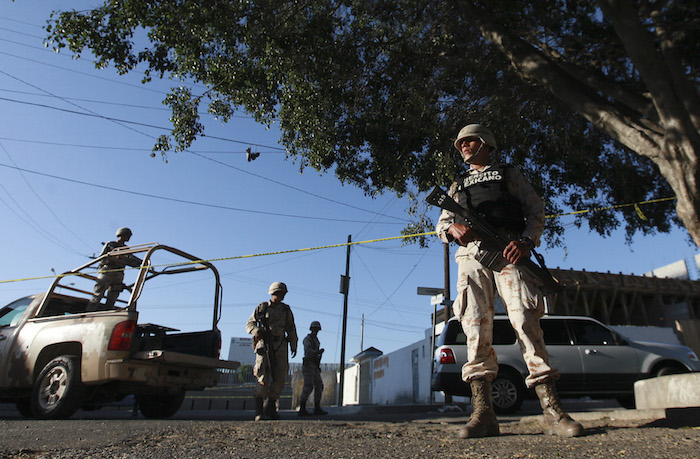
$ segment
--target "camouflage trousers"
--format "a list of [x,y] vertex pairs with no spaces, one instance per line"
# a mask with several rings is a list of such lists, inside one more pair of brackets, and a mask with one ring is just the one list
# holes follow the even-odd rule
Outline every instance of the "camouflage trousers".
[[99,304],[103,297],[107,294],[105,305],[108,309],[114,306],[120,293],[124,290],[124,286],[123,282],[124,276],[124,271],[107,271],[98,273],[98,279],[94,287],[94,296],[89,300],[88,311],[93,311],[97,309],[97,304]]
[[527,387],[552,379],[558,379],[559,375],[557,370],[549,366],[549,359],[539,321],[545,310],[544,298],[534,280],[516,265],[510,264],[503,258],[500,266],[494,266],[494,270],[486,268],[474,258],[478,249],[472,244],[473,249],[467,252],[460,250],[456,258],[458,266],[457,296],[453,305],[453,312],[460,321],[467,338],[468,358],[462,369],[462,379],[467,382],[481,377],[493,382],[498,372],[498,358],[492,346],[493,338],[493,320],[495,312],[495,296],[497,292],[503,302],[511,324],[517,335],[523,357],[529,372],[526,382]]
[[314,392],[314,401],[316,405],[319,405],[323,394],[324,385],[323,384],[320,368],[316,365],[308,365],[304,364],[302,367],[303,382],[303,387],[300,399],[302,402],[306,402],[311,393]]
[[261,351],[264,345],[261,339],[256,348],[256,360],[253,372],[257,379],[258,383],[254,390],[254,397],[259,398],[270,398],[278,401],[284,388],[286,377],[289,370],[287,340],[283,338],[282,339],[273,341],[274,357],[274,364],[271,375],[266,356]]

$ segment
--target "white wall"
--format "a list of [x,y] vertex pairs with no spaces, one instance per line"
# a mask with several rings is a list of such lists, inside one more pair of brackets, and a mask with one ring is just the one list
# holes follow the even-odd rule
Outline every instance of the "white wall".
[[[355,365],[345,369],[343,389],[343,405],[355,405],[359,404],[359,365]],[[339,373],[337,374],[338,380],[338,385],[340,382],[340,378]]]
[[[426,338],[401,349],[374,359],[372,366],[372,400],[374,404],[413,404],[415,395],[415,403],[425,404],[429,403],[430,395],[430,382],[431,358],[430,339]],[[418,392],[414,394],[414,385],[412,355],[414,349],[418,350]]]

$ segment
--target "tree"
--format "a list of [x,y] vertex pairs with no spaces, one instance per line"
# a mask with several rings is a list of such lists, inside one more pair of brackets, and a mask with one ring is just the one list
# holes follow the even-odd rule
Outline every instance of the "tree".
[[[697,56],[698,22],[694,2],[601,0],[598,6],[587,1],[541,0],[522,2],[511,0],[441,2],[433,0],[286,0],[268,1],[112,0],[88,12],[67,11],[54,14],[47,28],[55,49],[67,48],[78,55],[86,49],[95,53],[98,68],[113,63],[121,74],[145,67],[144,81],[168,75],[207,85],[208,91],[195,96],[188,88],[176,87],[164,102],[173,107],[173,135],[160,138],[153,151],[185,150],[204,131],[197,110],[207,102],[209,112],[226,121],[239,108],[266,124],[278,119],[287,153],[301,167],[334,172],[340,180],[361,187],[369,196],[389,190],[401,194],[449,182],[464,168],[450,145],[459,128],[470,121],[488,124],[496,133],[502,158],[521,165],[546,202],[548,213],[559,213],[564,206],[581,209],[677,195],[677,212],[696,243],[700,243],[700,194],[697,188],[699,136]],[[623,223],[629,240],[636,233],[666,232],[680,223],[669,201],[643,207],[645,221],[630,207],[583,214],[576,219],[604,235]],[[549,220],[549,241],[556,243],[563,227],[555,220]],[[142,28],[147,32],[146,48],[134,37]]]

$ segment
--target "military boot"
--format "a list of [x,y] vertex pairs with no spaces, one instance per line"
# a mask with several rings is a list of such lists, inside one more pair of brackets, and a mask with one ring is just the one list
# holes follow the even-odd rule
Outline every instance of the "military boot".
[[268,398],[265,404],[264,413],[269,419],[274,420],[279,420],[280,416],[277,411],[277,405],[276,407],[277,400],[270,398]]
[[259,397],[255,397],[255,416],[254,420],[259,421],[267,419],[264,414],[264,403],[263,398]]
[[467,424],[460,432],[461,438],[476,438],[498,436],[500,433],[497,417],[493,408],[491,387],[491,383],[484,379],[478,379],[470,382],[471,392],[471,402],[473,409],[472,414]]
[[573,420],[563,409],[553,380],[535,385],[535,391],[540,401],[543,412],[545,427],[544,434],[553,435],[557,435],[563,437],[576,437],[583,434],[584,430],[581,424]]
[[311,414],[306,409],[306,401],[302,401],[304,402],[300,402],[300,407],[298,412],[298,416],[310,416]]
[[327,415],[328,413],[321,408],[320,403],[321,402],[317,402],[316,401],[315,406],[313,413],[315,415]]

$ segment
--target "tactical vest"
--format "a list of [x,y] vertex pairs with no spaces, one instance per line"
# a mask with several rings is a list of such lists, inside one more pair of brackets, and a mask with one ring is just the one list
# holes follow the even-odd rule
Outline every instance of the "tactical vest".
[[484,171],[476,174],[471,174],[464,178],[458,189],[464,192],[467,198],[467,205],[481,215],[497,229],[513,235],[518,235],[524,230],[525,224],[520,202],[508,191],[506,181],[506,171],[514,166],[506,164],[496,164]]

